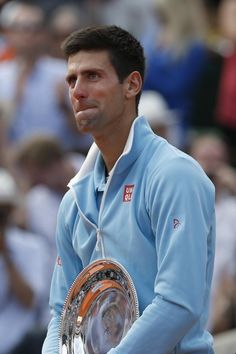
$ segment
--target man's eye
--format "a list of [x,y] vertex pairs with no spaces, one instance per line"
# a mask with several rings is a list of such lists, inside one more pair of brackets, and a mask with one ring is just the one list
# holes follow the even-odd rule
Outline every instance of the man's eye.
[[67,80],[66,80],[68,84],[68,86],[73,88],[75,85],[76,81],[76,77],[72,77],[74,76],[67,78]]
[[90,80],[94,80],[98,79],[98,74],[94,72],[90,72],[92,73],[88,73],[88,79]]

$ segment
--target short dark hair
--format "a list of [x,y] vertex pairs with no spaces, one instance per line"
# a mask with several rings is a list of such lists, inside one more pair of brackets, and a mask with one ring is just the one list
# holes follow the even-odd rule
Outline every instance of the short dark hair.
[[[114,26],[92,26],[77,30],[70,34],[64,41],[61,47],[67,59],[81,50],[107,50],[111,62],[117,74],[119,81],[122,82],[131,72],[136,71],[140,73],[142,80],[144,80],[145,66],[145,60],[143,48],[137,39],[127,31],[117,26],[113,25]],[[136,97],[136,104],[138,104],[140,98],[141,92]]]

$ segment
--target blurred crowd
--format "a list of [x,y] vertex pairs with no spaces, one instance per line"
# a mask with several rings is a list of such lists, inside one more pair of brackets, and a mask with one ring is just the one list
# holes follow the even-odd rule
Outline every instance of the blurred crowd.
[[96,24],[116,24],[130,31],[140,40],[144,48],[147,66],[143,92],[139,107],[139,114],[146,116],[154,132],[164,137],[174,145],[193,156],[200,164],[216,187],[216,210],[217,232],[215,265],[208,328],[214,335],[236,327],[236,228],[234,222],[236,218],[236,0],[90,0],[72,1],[54,0],[8,1],[0,0],[0,273],[1,277],[0,298],[0,329],[1,337],[0,354],[41,354],[41,347],[50,316],[48,301],[51,277],[56,258],[55,232],[58,207],[69,181],[80,168],[92,143],[91,136],[82,135],[77,131],[65,84],[66,63],[59,46],[69,33],[84,26]]

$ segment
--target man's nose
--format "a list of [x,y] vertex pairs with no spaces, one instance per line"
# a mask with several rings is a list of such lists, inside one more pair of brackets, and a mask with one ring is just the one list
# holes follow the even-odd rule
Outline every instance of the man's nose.
[[86,88],[85,86],[80,79],[77,79],[75,84],[72,90],[72,96],[76,99],[78,100],[79,99],[86,97],[87,93],[86,95]]

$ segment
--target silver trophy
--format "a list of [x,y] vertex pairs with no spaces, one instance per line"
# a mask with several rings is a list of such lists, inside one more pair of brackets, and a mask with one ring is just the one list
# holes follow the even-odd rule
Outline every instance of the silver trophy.
[[137,295],[131,278],[125,268],[115,261],[107,259],[103,259],[94,262],[86,267],[77,277],[73,283],[68,293],[63,310],[62,314],[60,330],[60,344],[59,354],[105,354],[112,348],[117,346],[120,342],[139,315]]

